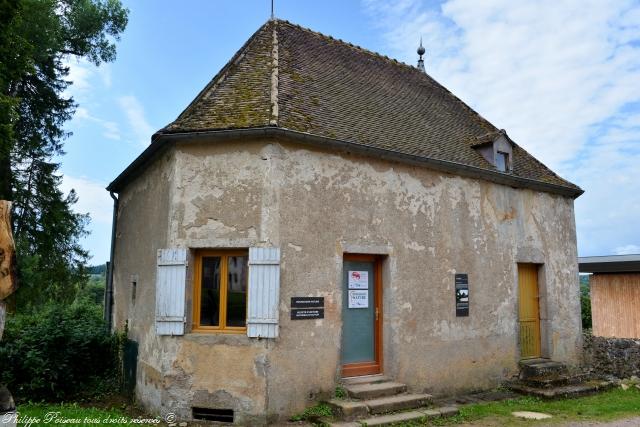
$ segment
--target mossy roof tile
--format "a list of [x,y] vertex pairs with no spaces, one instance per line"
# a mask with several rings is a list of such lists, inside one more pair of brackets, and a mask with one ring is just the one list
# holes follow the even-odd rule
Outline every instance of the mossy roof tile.
[[[272,95],[271,80],[275,65],[273,56],[274,30],[277,36],[277,126],[286,129],[415,156],[451,162],[495,172],[495,167],[486,161],[473,147],[489,135],[497,134],[499,130],[427,74],[418,69],[361,48],[281,20],[270,20],[255,33],[174,122],[162,129],[159,134],[265,127],[270,125]],[[515,143],[513,154],[513,175],[519,177],[578,190],[577,186],[561,178]]]

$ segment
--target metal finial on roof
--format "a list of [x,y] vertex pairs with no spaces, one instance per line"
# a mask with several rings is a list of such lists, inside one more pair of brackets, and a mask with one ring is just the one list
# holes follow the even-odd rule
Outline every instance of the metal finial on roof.
[[425,70],[424,61],[422,56],[424,55],[426,51],[422,43],[422,36],[420,39],[420,44],[417,50],[418,55],[419,53],[419,58],[417,66],[421,70],[426,72]]
[[271,0],[271,20],[273,20],[275,16],[274,13],[274,0]]

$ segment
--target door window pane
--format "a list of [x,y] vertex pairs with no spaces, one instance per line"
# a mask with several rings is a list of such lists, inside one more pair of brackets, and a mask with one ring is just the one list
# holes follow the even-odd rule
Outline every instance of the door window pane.
[[246,323],[247,287],[247,256],[228,256],[227,283],[227,312],[226,325],[233,327],[244,327]]
[[201,304],[200,311],[200,325],[205,326],[219,326],[220,289],[220,257],[202,257],[202,264]]

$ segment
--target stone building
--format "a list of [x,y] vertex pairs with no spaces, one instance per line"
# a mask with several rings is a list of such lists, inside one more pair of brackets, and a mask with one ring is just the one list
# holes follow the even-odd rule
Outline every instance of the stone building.
[[521,358],[545,357],[571,365],[580,362],[581,340],[574,201],[583,190],[559,177],[422,70],[281,20],[270,20],[255,33],[174,122],[157,132],[146,150],[107,187],[116,201],[108,311],[114,330],[128,325],[129,337],[138,343],[136,396],[151,412],[176,414],[179,419],[208,418],[258,425],[297,413],[316,400],[329,397],[344,377],[382,374],[405,385],[411,393],[446,394],[493,387],[517,373]]

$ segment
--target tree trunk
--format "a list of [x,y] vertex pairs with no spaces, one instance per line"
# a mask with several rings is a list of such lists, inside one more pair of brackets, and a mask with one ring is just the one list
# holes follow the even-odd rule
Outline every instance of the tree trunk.
[[11,206],[11,202],[4,200],[0,200],[0,301],[4,300],[10,295],[15,292],[17,286],[16,275],[16,257],[10,217]]

